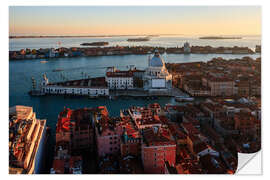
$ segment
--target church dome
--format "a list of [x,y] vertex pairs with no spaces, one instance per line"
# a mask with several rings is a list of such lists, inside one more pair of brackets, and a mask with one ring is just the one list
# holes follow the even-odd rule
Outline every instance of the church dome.
[[163,67],[164,63],[164,61],[160,55],[158,51],[159,50],[155,50],[155,52],[154,56],[150,59],[149,66],[154,67]]

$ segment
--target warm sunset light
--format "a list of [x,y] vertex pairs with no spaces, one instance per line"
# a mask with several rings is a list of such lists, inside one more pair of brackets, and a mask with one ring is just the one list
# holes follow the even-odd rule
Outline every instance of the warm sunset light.
[[10,35],[106,35],[151,34],[175,34],[198,35],[261,35],[261,18],[260,7],[232,7],[228,6],[222,7],[212,6],[176,7],[168,6],[162,7],[156,6],[148,7],[128,6],[116,7],[110,6],[100,7],[34,7],[10,7],[9,12],[10,26]]
[[[244,165],[239,160],[240,155],[251,154],[250,158],[261,152],[261,126],[262,122],[261,95],[261,54],[263,49],[261,45],[261,7],[257,6],[83,6],[30,6],[20,7],[10,6],[9,11],[9,64],[8,69],[9,77],[9,174],[155,174],[238,174]],[[261,167],[257,165],[251,170],[258,173]]]

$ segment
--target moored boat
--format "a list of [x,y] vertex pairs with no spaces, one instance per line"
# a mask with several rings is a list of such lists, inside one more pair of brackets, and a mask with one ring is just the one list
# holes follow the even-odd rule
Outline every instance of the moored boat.
[[175,99],[177,102],[189,102],[194,101],[194,98],[193,97],[183,96],[176,96]]

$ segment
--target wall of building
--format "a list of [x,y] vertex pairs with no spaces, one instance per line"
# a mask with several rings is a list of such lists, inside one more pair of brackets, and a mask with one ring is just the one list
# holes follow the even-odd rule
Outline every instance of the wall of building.
[[90,96],[93,95],[93,96],[97,95],[104,96],[108,96],[109,94],[109,89],[107,88],[94,88],[88,87],[90,88],[84,87],[85,88],[77,87],[69,87],[51,86],[43,86],[41,91],[47,94],[67,94],[82,95],[86,95]]
[[144,168],[144,172],[147,173],[158,173],[162,174],[165,173],[165,161],[168,161],[170,165],[175,165],[176,147],[176,145],[154,146],[146,146],[144,143],[142,146],[142,160]]
[[135,139],[133,140],[128,140],[128,141],[124,143],[125,142],[121,142],[120,148],[121,150],[121,156],[124,157],[128,155],[139,156],[141,152],[141,144],[139,139]]
[[111,89],[133,89],[134,87],[133,81],[133,77],[106,77],[106,80],[108,84],[108,87]]
[[98,154],[99,156],[103,156],[107,154],[117,154],[119,151],[120,153],[120,136],[114,131],[108,129],[104,130],[100,135],[97,129],[96,130],[97,146]]

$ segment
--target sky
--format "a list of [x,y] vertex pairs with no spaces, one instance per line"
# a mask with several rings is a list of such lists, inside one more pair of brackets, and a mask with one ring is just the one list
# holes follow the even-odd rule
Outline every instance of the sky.
[[258,6],[9,6],[9,34],[12,35],[130,35],[153,34],[209,35],[261,35],[261,8]]

